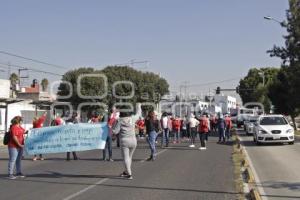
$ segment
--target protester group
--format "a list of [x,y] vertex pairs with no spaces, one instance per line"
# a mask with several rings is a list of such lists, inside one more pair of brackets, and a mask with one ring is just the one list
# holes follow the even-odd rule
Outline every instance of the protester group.
[[[119,176],[129,179],[133,179],[131,167],[133,155],[139,141],[146,141],[149,145],[150,155],[147,161],[155,161],[157,154],[157,146],[164,148],[168,148],[174,145],[181,143],[180,148],[184,145],[191,149],[196,148],[196,141],[199,136],[200,144],[199,150],[207,150],[207,142],[212,135],[219,138],[218,143],[224,143],[230,140],[232,126],[232,122],[229,114],[224,115],[220,113],[213,114],[203,113],[197,115],[193,113],[188,116],[181,117],[179,116],[174,116],[170,113],[164,112],[160,117],[156,111],[149,111],[144,118],[140,109],[134,113],[120,107],[119,109],[115,108],[111,110],[110,114],[105,117],[96,112],[92,114],[88,122],[92,124],[107,122],[109,132],[106,140],[106,144],[103,150],[103,155],[100,160],[113,162],[113,142],[116,141],[116,146],[121,149],[125,170]],[[8,168],[8,179],[25,178],[21,166],[25,141],[25,135],[27,132],[22,126],[23,117],[17,116],[11,120],[11,125],[8,133],[9,139],[7,144],[9,157]],[[57,126],[75,124],[80,123],[80,116],[75,112],[71,117],[65,118],[57,114],[55,118],[51,120],[50,126]],[[41,128],[45,125],[46,113],[41,116],[34,118],[32,124],[34,129]],[[66,152],[66,160],[70,161],[72,153],[74,160],[80,160],[75,152]],[[32,160],[35,161],[39,160],[43,161],[45,158],[42,154],[33,156]]]

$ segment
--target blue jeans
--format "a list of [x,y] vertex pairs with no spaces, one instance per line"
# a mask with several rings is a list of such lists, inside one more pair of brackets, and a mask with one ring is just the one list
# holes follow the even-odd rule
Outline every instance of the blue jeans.
[[149,133],[148,136],[148,142],[150,146],[151,152],[151,158],[155,158],[156,154],[156,148],[155,143],[157,135],[156,131],[153,131]]
[[174,135],[174,141],[179,142],[180,138],[180,130],[175,130]]
[[169,129],[167,128],[168,129],[164,129],[163,132],[161,140],[161,145],[162,147],[165,142],[166,146],[168,146],[169,142]]
[[222,139],[224,143],[225,141],[225,132],[224,128],[218,128],[219,136],[219,141],[220,143]]
[[8,171],[9,175],[13,175],[14,173],[14,169],[16,165],[16,173],[18,174],[22,173],[21,170],[21,163],[23,152],[23,148],[8,148],[9,156]]
[[112,138],[110,134],[109,133],[106,140],[106,144],[105,147],[103,151],[103,158],[105,161],[106,157],[106,153],[108,149],[109,159],[113,158],[112,157]]

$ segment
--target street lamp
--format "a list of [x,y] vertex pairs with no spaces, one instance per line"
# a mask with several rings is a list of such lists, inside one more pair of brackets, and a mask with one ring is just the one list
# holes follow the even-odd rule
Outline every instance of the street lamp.
[[280,21],[270,16],[264,16],[264,19],[274,21],[278,23],[283,27],[286,27],[287,25],[285,21]]

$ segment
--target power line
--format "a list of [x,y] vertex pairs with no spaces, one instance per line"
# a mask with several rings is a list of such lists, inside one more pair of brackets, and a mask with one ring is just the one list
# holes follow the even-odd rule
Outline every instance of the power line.
[[27,60],[38,63],[54,67],[61,69],[61,68],[68,69],[67,67],[62,66],[54,64],[53,64],[46,62],[31,58],[26,57],[19,55],[11,53],[4,51],[0,51],[0,54],[3,54],[19,58],[26,60]]
[[[240,79],[242,77],[237,77],[229,79],[219,81],[211,82],[202,83],[196,84],[191,84],[185,86],[189,87],[194,87],[205,86],[217,84],[227,82],[229,82]],[[182,86],[180,85],[175,86],[177,85],[173,86],[173,87]]]
[[3,66],[3,65],[7,67],[5,67],[7,70],[7,68],[12,67],[18,69],[26,69],[30,71],[41,73],[48,74],[56,76],[63,76],[63,75],[51,72],[41,70],[30,68],[20,66],[12,64],[8,64],[6,63],[0,62],[1,67],[2,66],[1,68],[5,68]]

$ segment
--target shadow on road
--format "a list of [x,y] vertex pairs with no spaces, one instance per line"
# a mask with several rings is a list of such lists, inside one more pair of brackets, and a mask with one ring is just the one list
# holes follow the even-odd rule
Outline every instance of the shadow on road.
[[[121,177],[114,175],[84,175],[66,174],[60,173],[58,172],[46,171],[46,173],[32,174],[28,174],[26,175],[26,179],[20,179],[16,181],[22,181],[39,182],[39,181],[40,180],[30,180],[30,178],[50,178],[54,179],[63,178],[88,178],[99,179],[103,178],[112,179],[125,179]],[[7,179],[7,174],[0,174],[0,178],[3,179]],[[44,181],[41,181],[40,182],[51,183],[53,182]],[[66,183],[69,184],[73,184],[73,183]]]
[[[37,174],[35,175],[29,175],[28,178],[24,179],[20,179],[12,180],[10,181],[23,182],[44,183],[54,184],[67,185],[73,185],[90,186],[94,185],[98,187],[120,188],[136,189],[147,190],[166,191],[183,192],[203,193],[214,194],[223,194],[236,195],[243,194],[233,191],[220,191],[195,189],[177,188],[156,187],[148,186],[123,185],[103,184],[78,183],[74,182],[66,182],[37,180],[29,179],[32,178],[60,178],[64,177],[77,178],[100,178],[117,179],[121,180],[128,181],[127,179],[121,178],[120,177],[103,175],[104,176],[98,175],[65,175],[59,176],[59,174],[54,176],[50,174]],[[0,175],[1,179],[3,175]]]

